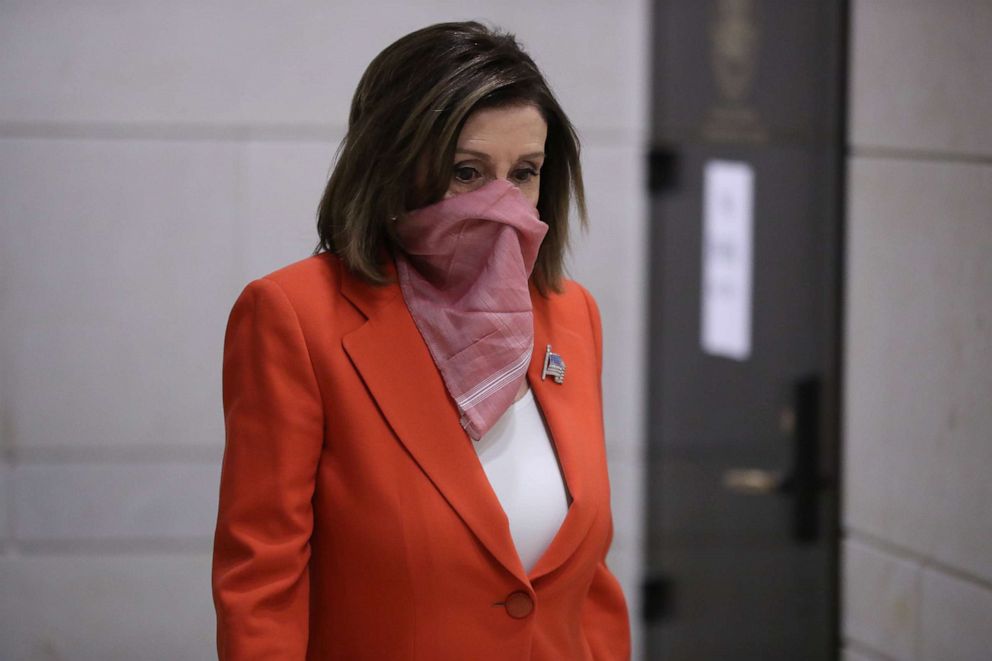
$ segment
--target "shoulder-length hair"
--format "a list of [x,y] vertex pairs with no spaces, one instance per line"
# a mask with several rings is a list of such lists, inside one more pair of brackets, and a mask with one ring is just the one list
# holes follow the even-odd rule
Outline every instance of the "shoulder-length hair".
[[531,279],[542,294],[560,290],[568,239],[568,213],[573,199],[583,226],[587,223],[578,136],[531,57],[525,53],[513,35],[472,22],[435,24],[402,37],[380,53],[365,70],[352,101],[347,132],[317,211],[319,242],[313,254],[328,251],[338,255],[352,271],[376,285],[387,282],[381,258],[399,246],[391,224],[405,212],[442,199],[450,183],[458,137],[468,116],[477,109],[525,104],[533,105],[540,111],[548,127],[537,208],[542,220],[550,226],[539,252]]

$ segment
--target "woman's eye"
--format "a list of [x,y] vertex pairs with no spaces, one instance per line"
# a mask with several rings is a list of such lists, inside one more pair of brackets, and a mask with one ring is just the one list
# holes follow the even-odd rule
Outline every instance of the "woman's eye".
[[454,178],[458,181],[464,183],[468,183],[475,180],[479,175],[478,171],[474,168],[469,166],[456,166],[454,170]]
[[514,177],[517,181],[521,182],[525,182],[529,180],[534,177],[538,176],[539,173],[540,172],[533,168],[522,168],[514,171]]

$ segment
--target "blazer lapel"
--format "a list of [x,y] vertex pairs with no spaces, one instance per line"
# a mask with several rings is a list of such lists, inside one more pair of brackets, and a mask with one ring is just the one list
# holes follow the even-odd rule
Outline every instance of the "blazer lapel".
[[[576,357],[587,355],[590,339],[554,323],[547,300],[531,288],[534,305],[535,347],[528,373],[528,380],[547,423],[572,499],[567,515],[555,537],[529,574],[531,580],[552,572],[564,563],[580,544],[590,529],[596,512],[595,502],[588,478],[595,459],[592,450],[599,441],[594,435],[599,428],[598,415],[588,396],[589,390],[583,383],[598,377],[595,366],[578,363]],[[563,383],[558,385],[551,377],[541,379],[546,349],[550,343],[553,352],[562,356],[568,371]]]
[[527,577],[512,541],[507,518],[490,484],[468,436],[460,424],[458,411],[408,310],[396,283],[381,287],[369,285],[343,272],[341,292],[367,316],[367,323],[343,337],[344,347],[396,435],[438,490],[492,555],[524,583]]

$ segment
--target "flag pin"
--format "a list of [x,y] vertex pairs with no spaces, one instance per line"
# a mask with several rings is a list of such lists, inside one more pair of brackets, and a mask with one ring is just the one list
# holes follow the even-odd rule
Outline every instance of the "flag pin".
[[549,375],[553,377],[555,383],[562,384],[565,376],[566,366],[561,356],[551,351],[551,345],[547,344],[546,352],[541,379],[544,380]]

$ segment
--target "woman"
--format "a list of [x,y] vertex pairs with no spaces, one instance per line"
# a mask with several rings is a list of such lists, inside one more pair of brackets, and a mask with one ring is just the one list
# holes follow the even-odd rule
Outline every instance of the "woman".
[[537,69],[511,36],[471,23],[449,23],[418,30],[389,46],[369,65],[353,98],[348,131],[319,208],[316,254],[249,283],[234,304],[225,338],[223,379],[226,431],[212,577],[221,659],[628,659],[629,627],[623,593],[605,564],[612,528],[602,423],[600,317],[589,292],[561,276],[571,196],[584,216],[578,145],[573,129]]

